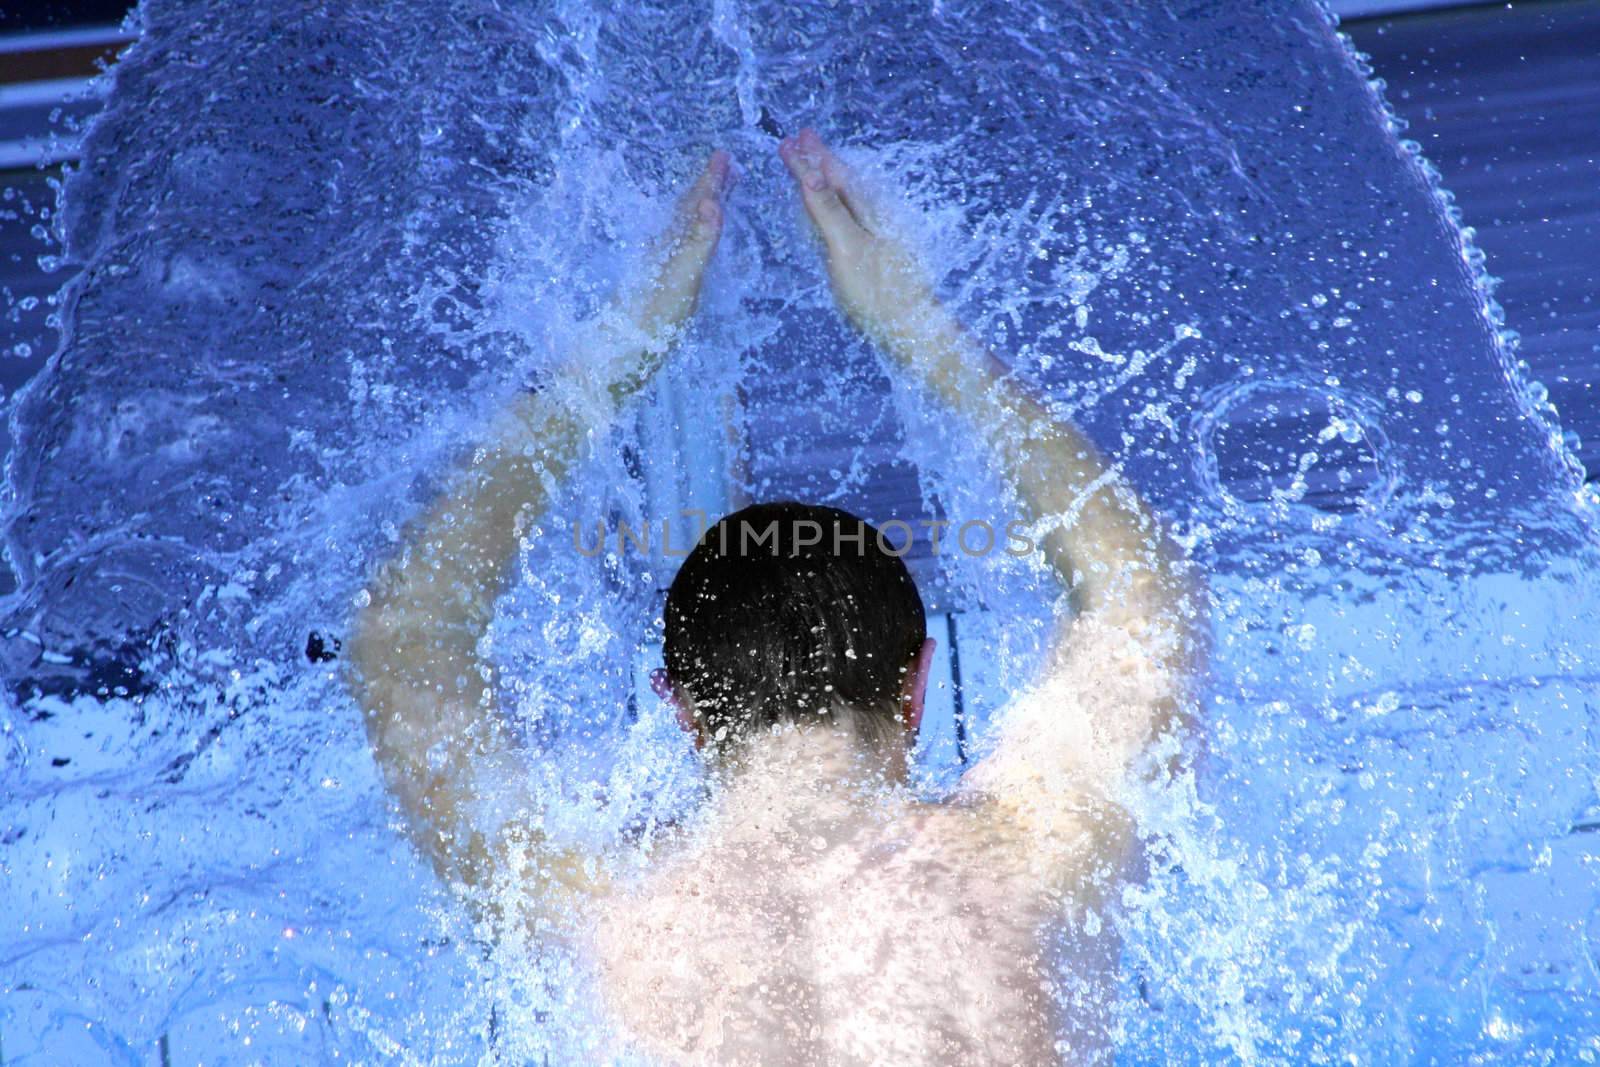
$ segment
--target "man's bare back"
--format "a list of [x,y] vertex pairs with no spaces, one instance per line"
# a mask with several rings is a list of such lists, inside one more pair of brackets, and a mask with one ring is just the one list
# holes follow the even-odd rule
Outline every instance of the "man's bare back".
[[[1031,877],[1026,854],[994,826],[990,809],[920,807],[895,794],[873,798],[819,793],[785,777],[762,783],[741,783],[729,790],[704,839],[665,863],[605,909],[591,948],[612,1020],[665,1064],[1053,1064],[1060,1016],[1051,994],[1063,960],[1047,957],[1045,945],[1064,905]],[[1107,974],[1108,930],[1071,961],[1076,974],[1088,960],[1098,977]],[[750,805],[749,793],[773,794],[782,788],[789,803],[763,811]]]

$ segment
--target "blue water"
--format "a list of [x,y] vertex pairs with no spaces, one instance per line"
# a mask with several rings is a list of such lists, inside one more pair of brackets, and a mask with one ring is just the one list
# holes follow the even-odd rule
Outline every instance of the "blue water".
[[[60,254],[75,268],[60,353],[13,404],[5,536],[20,590],[0,607],[6,720],[0,739],[0,1054],[8,1062],[477,1060],[491,1044],[526,1058],[571,1048],[563,979],[484,959],[452,902],[396,833],[337,663],[307,658],[308,634],[336,639],[367,573],[501,388],[536,380],[664,218],[672,192],[712,144],[731,148],[744,170],[700,326],[646,411],[607,440],[553,514],[644,516],[662,480],[712,478],[695,452],[660,448],[678,421],[692,438],[726,397],[751,451],[733,496],[801,494],[888,516],[999,514],[1005,505],[971,449],[888,387],[870,354],[838,326],[773,150],[773,132],[811,123],[847,144],[863,172],[909,190],[949,300],[993,348],[1120,458],[1212,576],[1214,656],[1200,721],[1200,770],[1141,813],[1152,840],[1150,877],[1126,896],[1121,1051],[1130,1062],[1588,1062],[1600,1055],[1597,575],[1592,506],[1538,386],[1523,374],[1449,203],[1326,18],[1312,4],[1141,4],[1113,14],[1042,2],[589,4],[416,0],[372,6],[279,2],[256,8],[152,1],[65,195]],[[650,643],[670,560],[579,558],[561,532],[534,545],[496,623],[496,650],[515,669],[504,702],[544,757],[533,766],[575,833],[596,835],[674,802],[692,776],[658,707],[629,708],[638,649]],[[987,676],[969,674],[976,732],[1027,665],[1047,609],[1038,577],[1019,564],[944,556],[923,575],[988,638]],[[589,812],[595,777],[612,803]]]

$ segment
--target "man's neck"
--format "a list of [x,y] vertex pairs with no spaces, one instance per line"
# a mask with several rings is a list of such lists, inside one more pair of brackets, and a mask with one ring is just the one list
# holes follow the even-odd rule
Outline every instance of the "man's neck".
[[833,721],[810,724],[783,723],[760,732],[719,756],[713,765],[713,777],[723,788],[745,790],[756,783],[768,783],[800,798],[818,791],[833,793],[842,789],[881,790],[905,781],[907,764],[905,746],[880,740],[853,718],[857,713],[845,713]]

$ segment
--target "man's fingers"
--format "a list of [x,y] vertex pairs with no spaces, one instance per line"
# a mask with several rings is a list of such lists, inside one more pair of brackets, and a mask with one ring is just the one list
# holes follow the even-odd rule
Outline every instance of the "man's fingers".
[[728,152],[719,149],[713,152],[690,194],[702,200],[708,197],[719,200],[731,181],[731,157]]
[[703,275],[721,234],[724,213],[723,197],[732,180],[731,158],[727,152],[719,150],[712,154],[702,172],[679,199],[676,220],[656,241],[651,257],[654,261],[646,295],[636,315],[641,325],[650,331],[679,322],[691,312],[698,296]]
[[870,206],[854,176],[844,162],[824,144],[814,128],[807,127],[800,132],[798,139],[802,151],[808,152],[817,160],[828,188],[835,191],[860,228],[868,232],[873,230]]
[[865,234],[836,191],[829,188],[815,189],[802,187],[802,197],[809,215],[822,231],[824,238],[831,248],[852,248]]
[[722,199],[732,180],[731,157],[728,152],[719,149],[712,154],[701,173],[680,200],[679,217],[692,233],[688,235],[704,239],[714,237],[719,230],[722,219]]
[[849,247],[866,234],[841,198],[837,189],[830,185],[820,157],[814,152],[807,151],[801,138],[780,143],[780,156],[795,179],[808,213],[830,246]]

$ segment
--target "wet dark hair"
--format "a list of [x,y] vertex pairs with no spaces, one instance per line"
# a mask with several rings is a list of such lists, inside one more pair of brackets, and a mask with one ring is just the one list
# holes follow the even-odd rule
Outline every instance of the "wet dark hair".
[[904,675],[926,636],[925,608],[913,580],[893,543],[882,540],[878,530],[860,518],[836,508],[786,501],[753,505],[727,516],[711,527],[683,563],[668,592],[665,614],[665,659],[668,676],[692,698],[696,714],[709,739],[719,747],[783,722],[818,722],[851,715],[876,737],[892,736],[899,728],[899,696]]

